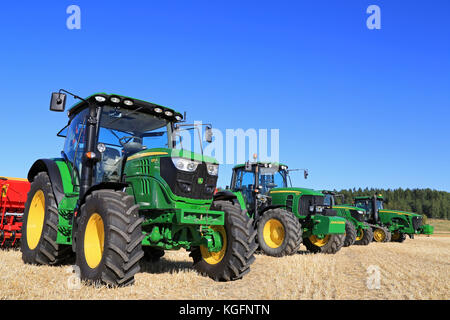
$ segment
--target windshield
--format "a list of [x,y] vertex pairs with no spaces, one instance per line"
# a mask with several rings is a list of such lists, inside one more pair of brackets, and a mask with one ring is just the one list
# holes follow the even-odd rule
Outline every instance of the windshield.
[[381,200],[377,200],[376,203],[377,210],[383,210],[383,201]]
[[276,166],[272,167],[259,167],[259,186],[261,186],[261,194],[266,194],[273,188],[283,188],[287,187],[286,174],[286,170],[279,170],[278,171],[279,167]]
[[104,106],[101,115],[100,120],[99,143],[103,143],[108,147],[114,147],[121,148],[123,153],[133,153],[139,151],[138,149],[161,148],[169,148],[168,130],[169,124],[167,120],[136,110],[122,110],[118,107]]
[[172,135],[173,143],[173,149],[179,149],[190,150],[196,153],[203,154],[205,150],[207,156],[216,156],[214,148],[209,150],[208,146],[211,146],[207,140],[206,142],[207,132],[206,130],[209,125],[203,124],[200,122],[194,122],[194,124],[177,124],[174,128]]
[[355,202],[355,206],[358,207],[365,209],[367,212],[372,211],[372,206],[370,205],[368,200],[356,200]]
[[330,194],[325,194],[324,201],[324,205],[328,206],[332,206],[333,204],[333,196]]
[[95,179],[96,183],[109,181],[114,182],[120,181],[121,172],[124,156],[128,157],[135,153],[146,149],[157,148],[170,148],[169,137],[171,130],[171,123],[167,120],[136,110],[122,109],[118,107],[104,106],[101,113],[100,118],[98,138],[98,143],[103,143],[106,147],[102,155],[101,161],[97,163],[95,170]]

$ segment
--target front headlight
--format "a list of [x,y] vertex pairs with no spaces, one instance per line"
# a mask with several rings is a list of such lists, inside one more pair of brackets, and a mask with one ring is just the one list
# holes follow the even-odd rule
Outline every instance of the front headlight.
[[218,174],[219,165],[213,164],[207,164],[207,170],[209,175],[212,175],[217,176]]
[[357,212],[360,214],[364,214],[364,211],[358,210]]
[[176,168],[180,170],[190,172],[194,172],[197,168],[200,163],[201,162],[193,161],[188,159],[180,158],[172,158],[172,160]]

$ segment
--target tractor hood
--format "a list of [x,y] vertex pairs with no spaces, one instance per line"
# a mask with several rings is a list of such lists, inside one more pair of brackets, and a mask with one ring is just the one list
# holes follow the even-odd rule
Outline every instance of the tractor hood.
[[156,148],[151,149],[147,149],[134,154],[132,156],[128,157],[128,161],[150,156],[170,157],[175,158],[183,158],[203,162],[214,164],[218,164],[218,161],[212,157],[207,156],[192,152],[188,150],[182,149],[157,148]]
[[308,195],[319,196],[323,197],[323,194],[317,191],[312,189],[290,187],[292,188],[275,188],[271,189],[269,193],[270,195],[281,194],[290,194],[288,193],[294,194],[298,196],[302,195]]
[[415,217],[413,216],[420,217],[422,216],[419,214],[408,212],[396,210],[386,209],[382,209],[384,210],[378,210],[379,214],[386,214],[403,215],[410,216]]
[[345,204],[341,204],[339,205],[334,205],[333,208],[342,208],[351,210],[362,211],[366,211],[363,208],[357,207],[350,205]]

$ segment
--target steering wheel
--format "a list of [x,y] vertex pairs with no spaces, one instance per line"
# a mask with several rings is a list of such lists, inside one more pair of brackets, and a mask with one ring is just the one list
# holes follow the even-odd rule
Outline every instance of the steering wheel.
[[125,136],[121,138],[120,137],[119,142],[127,155],[138,152],[146,148],[146,147],[142,145],[142,138],[135,136]]

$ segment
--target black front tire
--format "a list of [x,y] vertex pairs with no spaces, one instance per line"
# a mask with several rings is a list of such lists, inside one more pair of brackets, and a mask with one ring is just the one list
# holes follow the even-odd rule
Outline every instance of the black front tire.
[[[73,255],[71,246],[58,244],[56,243],[59,219],[57,206],[51,182],[46,172],[39,172],[34,178],[30,186],[30,190],[28,194],[23,217],[22,236],[20,243],[23,261],[28,264],[49,265],[58,265],[69,262]],[[36,246],[33,243],[30,248],[27,231],[31,202],[40,190],[44,196],[44,217],[41,234]]]
[[328,240],[326,244],[322,246],[318,246],[313,243],[310,238],[307,237],[303,239],[303,243],[309,252],[316,253],[334,254],[336,253],[343,247],[345,238],[345,234],[330,234]]
[[190,255],[194,261],[193,266],[199,273],[210,277],[216,281],[233,281],[241,278],[250,271],[250,266],[255,260],[254,254],[257,248],[256,239],[256,231],[253,226],[253,220],[248,217],[245,211],[241,210],[240,204],[235,204],[229,201],[214,201],[210,210],[225,211],[225,231],[227,244],[223,258],[217,264],[210,264],[203,258],[200,247],[193,247]]
[[396,232],[393,233],[391,239],[392,242],[397,242],[401,243],[405,241],[406,239],[406,234],[401,232],[396,231]]
[[[373,240],[376,242],[384,243],[392,241],[391,240],[392,235],[391,232],[385,227],[379,227],[381,226],[373,228],[373,233],[374,235]],[[381,240],[379,237],[378,235],[377,237],[377,233],[379,234],[380,232],[384,233],[384,235]]]
[[148,262],[155,263],[159,261],[161,257],[163,257],[165,253],[165,251],[161,249],[153,247],[147,246],[143,246],[142,248],[144,252],[144,256],[143,260],[147,261]]
[[[279,257],[287,255],[291,255],[297,253],[302,242],[302,228],[298,218],[291,212],[280,208],[270,209],[263,213],[263,215],[258,222],[257,231],[257,241],[263,253],[270,256]],[[278,245],[274,243],[268,243],[271,239],[266,240],[264,230],[268,227],[268,223],[274,220],[281,224],[283,231],[282,230],[283,236],[282,243]]]
[[345,236],[344,245],[342,246],[347,247],[352,245],[355,243],[357,235],[357,232],[355,227],[351,221],[346,220],[345,227]]
[[362,232],[362,236],[361,239],[355,241],[355,245],[368,245],[372,242],[373,238],[373,232],[371,227],[369,227],[365,229],[360,229],[359,232]]
[[[143,218],[139,217],[138,206],[134,204],[134,198],[122,192],[111,190],[100,190],[91,192],[87,197],[85,203],[81,206],[78,230],[76,240],[76,254],[77,258],[76,263],[80,270],[80,275],[81,279],[90,283],[99,284],[103,284],[113,287],[130,285],[134,283],[134,276],[140,270],[140,266],[139,262],[144,255],[142,248],[142,241],[144,237],[142,233],[142,224]],[[104,228],[97,228],[98,235],[103,234],[103,248],[101,251],[100,260],[97,265],[93,264],[89,265],[87,251],[92,244],[90,238],[86,235],[88,223],[95,215],[100,216]]]

